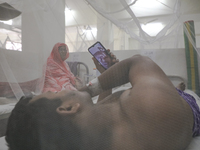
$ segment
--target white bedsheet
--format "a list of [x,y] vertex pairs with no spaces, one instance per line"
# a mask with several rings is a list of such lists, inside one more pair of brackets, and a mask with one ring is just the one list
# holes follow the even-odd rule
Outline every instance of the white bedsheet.
[[190,144],[186,150],[200,150],[200,136],[194,138],[193,139]]
[[[193,139],[190,144],[186,150],[200,150],[200,136],[194,138]],[[0,140],[0,150],[8,150],[5,139],[5,137],[1,137]]]
[[8,150],[7,143],[6,145],[5,137],[1,137],[0,140],[0,150]]
[[16,103],[10,103],[8,104],[0,105],[0,119],[3,119],[8,117],[15,106]]
[[8,104],[0,105],[0,115],[8,113],[10,113],[14,107],[16,103],[12,103]]

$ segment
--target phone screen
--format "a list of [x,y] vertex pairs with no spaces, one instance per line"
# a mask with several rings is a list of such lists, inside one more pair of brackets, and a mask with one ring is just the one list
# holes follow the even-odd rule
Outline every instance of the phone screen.
[[100,42],[96,42],[95,44],[88,48],[88,50],[95,59],[102,65],[104,69],[108,69],[111,65],[112,61],[111,62],[111,58],[107,51],[104,47]]

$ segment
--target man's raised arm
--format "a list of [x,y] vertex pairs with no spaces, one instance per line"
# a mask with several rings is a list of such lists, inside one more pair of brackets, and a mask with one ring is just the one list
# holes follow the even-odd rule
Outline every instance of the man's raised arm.
[[[138,55],[136,55],[134,56],[119,62],[111,67],[99,76],[98,79],[99,84],[102,89],[103,90],[107,90],[124,84],[129,82],[134,86],[135,84],[140,82],[140,84],[143,80],[150,79],[148,80],[156,79],[156,80],[169,85],[173,87],[172,83],[170,81],[160,67],[149,58],[144,56]],[[93,91],[93,87],[91,86],[90,90],[92,89]]]

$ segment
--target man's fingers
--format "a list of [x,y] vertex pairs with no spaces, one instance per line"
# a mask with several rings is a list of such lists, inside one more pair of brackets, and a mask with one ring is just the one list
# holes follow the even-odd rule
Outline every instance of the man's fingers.
[[98,61],[93,57],[92,59],[96,65],[98,62]]
[[94,63],[96,67],[96,68],[101,67],[101,65],[94,57],[92,58]]

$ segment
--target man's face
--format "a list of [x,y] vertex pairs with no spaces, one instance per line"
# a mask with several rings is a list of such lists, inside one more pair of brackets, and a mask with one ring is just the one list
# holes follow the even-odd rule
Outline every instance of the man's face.
[[66,59],[66,55],[68,51],[68,47],[64,46],[59,46],[58,50],[62,60],[64,61]]
[[29,103],[32,103],[40,99],[41,98],[46,98],[50,100],[58,99],[58,98],[63,102],[70,100],[76,100],[87,101],[91,101],[92,103],[91,97],[87,92],[83,92],[70,90],[62,90],[64,91],[56,92],[52,92],[50,91],[34,97],[33,96],[32,100],[29,101]]

